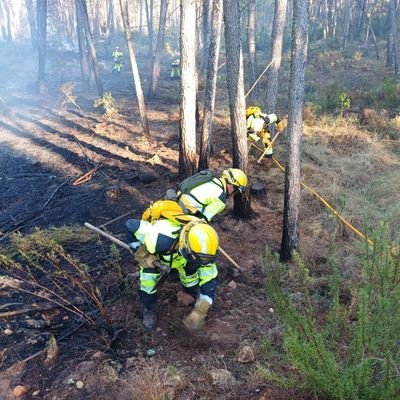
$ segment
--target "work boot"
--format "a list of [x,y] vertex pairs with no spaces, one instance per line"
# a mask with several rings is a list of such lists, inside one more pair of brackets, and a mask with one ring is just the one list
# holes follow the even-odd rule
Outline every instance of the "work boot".
[[146,329],[151,330],[155,330],[157,327],[158,320],[157,315],[157,310],[153,309],[144,308],[143,313],[143,324]]

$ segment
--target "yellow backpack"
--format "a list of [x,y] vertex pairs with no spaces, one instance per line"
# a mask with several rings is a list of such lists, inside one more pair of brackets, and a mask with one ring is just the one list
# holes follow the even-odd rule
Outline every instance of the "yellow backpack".
[[177,202],[170,200],[158,200],[149,206],[144,212],[141,218],[143,220],[151,222],[161,219],[165,218],[170,220],[174,218],[174,216],[184,214],[184,213],[181,207]]

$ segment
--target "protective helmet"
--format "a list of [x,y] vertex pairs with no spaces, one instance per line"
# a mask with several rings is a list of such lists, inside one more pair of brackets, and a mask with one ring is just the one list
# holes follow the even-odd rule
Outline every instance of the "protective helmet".
[[193,261],[198,264],[207,265],[214,262],[217,254],[219,242],[218,235],[215,229],[202,220],[193,221],[184,226],[181,231],[179,238],[179,253],[189,261]]
[[222,176],[226,181],[226,182],[231,184],[237,187],[240,192],[243,193],[246,188],[248,181],[246,174],[240,169],[234,168],[230,168],[228,169],[223,171]]
[[119,49],[119,46],[116,46],[115,49]]
[[249,106],[246,110],[246,118],[247,118],[252,115],[258,114],[262,112],[260,108],[261,107],[255,106]]

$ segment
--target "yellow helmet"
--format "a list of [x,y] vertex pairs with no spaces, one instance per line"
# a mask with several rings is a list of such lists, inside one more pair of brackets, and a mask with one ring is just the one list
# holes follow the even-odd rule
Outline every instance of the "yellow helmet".
[[234,168],[230,168],[228,169],[223,171],[222,176],[226,181],[226,182],[231,184],[237,187],[240,192],[243,193],[246,188],[248,181],[246,174],[240,169]]
[[179,253],[189,261],[193,261],[198,264],[205,265],[214,263],[218,250],[219,241],[217,231],[204,221],[199,219],[199,220],[190,222],[182,228],[179,238]]
[[251,115],[257,114],[262,112],[261,111],[260,107],[256,106],[249,106],[246,110],[246,118],[247,118]]

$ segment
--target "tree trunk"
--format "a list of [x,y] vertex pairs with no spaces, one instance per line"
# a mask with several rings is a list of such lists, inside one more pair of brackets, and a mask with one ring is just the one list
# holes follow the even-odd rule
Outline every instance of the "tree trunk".
[[34,9],[32,0],[25,0],[25,3],[27,11],[27,15],[30,29],[32,46],[34,48],[38,47],[37,46],[37,33],[36,26]]
[[164,47],[165,30],[166,24],[166,20],[168,4],[168,0],[161,0],[160,7],[160,13],[159,26],[155,56],[153,60],[151,80],[150,83],[150,95],[155,97],[157,89],[160,73],[161,64],[161,60],[163,55]]
[[115,29],[115,18],[114,11],[113,0],[107,0],[108,1],[107,16],[107,24],[109,43],[110,41],[112,42],[114,37]]
[[2,1],[3,0],[0,0],[0,27],[3,39],[6,40],[7,40],[7,35],[6,26],[4,25],[5,15],[4,7]]
[[212,121],[214,113],[216,86],[218,74],[217,72],[220,47],[222,20],[222,0],[214,0],[213,4],[211,24],[211,31],[209,47],[207,75],[205,94],[205,99],[203,113],[203,125],[201,142],[199,164],[199,170],[208,169],[212,128]]
[[38,84],[39,92],[43,91],[45,87],[45,74],[46,52],[46,44],[47,22],[47,0],[37,0],[37,23],[38,45]]
[[141,82],[132,40],[128,14],[127,3],[122,0],[119,0],[121,15],[124,27],[125,36],[127,45],[128,53],[130,61],[136,95],[138,103],[141,122],[142,127],[144,135],[148,138],[150,137],[150,133],[149,129],[148,122],[144,97],[141,85]]
[[398,37],[397,14],[397,1],[395,0],[390,0],[389,5],[390,25],[390,29],[392,37],[393,45],[393,51],[395,71],[395,75],[399,73],[399,66],[400,58],[398,41]]
[[11,8],[9,3],[5,0],[4,1],[4,2],[0,4],[3,8],[3,16],[5,13],[6,25],[6,36],[7,42],[12,42],[12,32],[11,13]]
[[85,33],[86,41],[88,48],[91,61],[98,93],[101,98],[103,95],[103,86],[100,78],[96,50],[92,38],[90,29],[89,16],[88,16],[86,0],[75,0],[78,1],[79,10],[81,14]]
[[285,262],[290,260],[294,251],[298,248],[299,238],[299,227],[300,187],[301,147],[302,130],[305,81],[305,67],[307,59],[308,35],[308,12],[309,0],[294,0],[293,9],[292,46],[290,80],[289,115],[288,128],[289,139],[288,150],[288,161],[285,176],[285,190],[283,224],[283,231],[280,255],[281,261]]
[[95,8],[94,9],[93,28],[93,33],[94,37],[99,37],[100,35],[100,5],[99,1],[96,1],[94,6]]
[[201,70],[204,71],[208,64],[209,47],[210,41],[210,31],[209,26],[210,28],[211,13],[213,9],[213,3],[216,4],[210,0],[203,0],[203,8],[202,15],[203,13],[202,28],[203,43],[202,54],[202,59]]
[[[256,0],[248,0],[248,20],[247,29],[248,49],[250,72],[250,83],[249,81],[250,87],[255,82],[256,78],[256,18]],[[254,95],[250,95],[251,98],[254,98]],[[256,91],[252,92],[255,93]]]
[[[223,0],[224,19],[227,74],[228,91],[233,145],[233,167],[239,168],[246,172],[248,160],[247,139],[246,128],[244,83],[243,72],[243,64],[241,44],[240,19],[240,7],[239,0]],[[250,198],[247,192],[245,196],[235,196],[234,203],[234,215],[248,218],[250,214]]]
[[281,65],[282,55],[283,40],[286,17],[287,0],[275,0],[275,6],[274,19],[272,33],[272,45],[270,57],[271,61],[274,60],[270,68],[267,73],[267,82],[265,103],[266,105],[266,113],[274,112],[276,106],[278,87],[279,73]]
[[77,34],[78,42],[80,57],[80,63],[82,80],[86,91],[90,90],[90,83],[89,66],[88,59],[86,51],[86,45],[83,25],[83,17],[79,5],[79,0],[75,0],[76,15],[77,23]]
[[181,30],[180,34],[181,62],[181,87],[180,110],[180,143],[179,166],[179,172],[182,177],[190,176],[195,173],[196,169],[196,73],[196,61],[195,57],[196,45],[196,4],[191,0],[181,0]]
[[347,45],[347,42],[349,31],[351,16],[351,0],[346,0],[345,2],[345,6],[344,15],[345,13],[344,24],[343,36],[342,45],[342,49],[345,49]]
[[153,0],[145,0],[146,15],[147,21],[147,27],[149,42],[149,55],[151,55],[152,57],[153,49],[153,21],[152,23],[153,17]]

